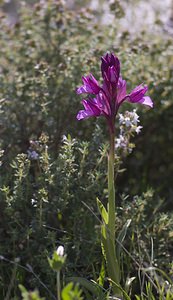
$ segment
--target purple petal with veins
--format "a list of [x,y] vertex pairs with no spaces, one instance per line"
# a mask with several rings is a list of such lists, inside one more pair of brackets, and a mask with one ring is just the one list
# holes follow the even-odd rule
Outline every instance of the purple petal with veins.
[[99,85],[97,81],[92,74],[88,75],[90,76],[82,77],[83,84],[84,85],[76,89],[77,94],[95,94],[95,95],[99,93],[100,89]]

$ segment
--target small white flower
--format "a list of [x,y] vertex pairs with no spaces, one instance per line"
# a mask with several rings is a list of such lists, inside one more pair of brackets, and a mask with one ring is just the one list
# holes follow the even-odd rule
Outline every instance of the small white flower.
[[57,249],[57,251],[56,251],[58,255],[62,257],[63,255],[64,257],[64,248],[61,244]]
[[120,124],[123,124],[124,122],[124,118],[123,114],[119,113],[119,120]]
[[124,119],[124,123],[126,127],[130,127],[132,124],[131,119],[130,121],[130,117],[125,117]]
[[65,142],[63,141],[67,141],[67,136],[65,135],[62,136],[62,141]]
[[126,148],[127,144],[127,142],[124,136],[120,134],[118,138],[116,140],[115,147],[118,148]]
[[40,66],[38,63],[37,65],[35,65],[34,69],[37,70],[39,70]]
[[135,132],[136,130],[137,135],[138,134],[140,133],[142,128],[144,127],[141,126],[137,126]]
[[32,198],[31,201],[31,205],[32,203],[33,207],[37,207],[37,201],[36,200]]
[[141,121],[139,121],[139,116],[136,112],[136,109],[134,109],[132,113],[131,111],[131,120],[133,124],[133,125],[137,126],[137,123]]

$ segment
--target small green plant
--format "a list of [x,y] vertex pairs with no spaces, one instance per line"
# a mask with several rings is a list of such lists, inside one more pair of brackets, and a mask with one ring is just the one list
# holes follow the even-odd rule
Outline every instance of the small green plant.
[[54,252],[53,255],[52,259],[48,259],[50,267],[55,271],[56,271],[57,277],[57,300],[61,300],[61,293],[60,276],[60,272],[64,264],[66,259],[66,255],[64,255],[64,247],[62,246],[60,246],[56,249],[58,250]]
[[36,290],[32,292],[28,292],[25,288],[24,286],[20,285],[19,287],[21,291],[22,297],[23,300],[45,300],[45,298],[40,297],[39,292]]

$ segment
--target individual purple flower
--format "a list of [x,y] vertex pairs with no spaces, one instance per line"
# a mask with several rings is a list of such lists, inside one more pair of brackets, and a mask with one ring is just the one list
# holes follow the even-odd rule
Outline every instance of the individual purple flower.
[[131,93],[127,94],[126,89],[126,81],[121,78],[120,73],[120,62],[118,58],[112,53],[108,53],[101,58],[101,69],[103,81],[103,84],[100,86],[98,82],[92,74],[86,77],[82,77],[83,85],[77,89],[77,94],[85,94],[94,95],[94,97],[89,96],[89,98],[81,101],[84,107],[84,110],[80,110],[77,115],[77,120],[85,119],[93,116],[97,117],[102,115],[105,116],[108,121],[110,127],[113,128],[116,114],[121,104],[125,101],[133,103],[140,103],[148,106],[153,108],[153,103],[150,97],[145,95],[148,89],[147,87],[142,84],[133,89]]

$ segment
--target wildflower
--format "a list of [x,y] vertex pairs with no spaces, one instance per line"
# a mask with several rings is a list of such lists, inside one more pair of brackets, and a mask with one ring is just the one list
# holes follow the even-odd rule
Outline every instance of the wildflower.
[[36,200],[32,198],[31,200],[31,204],[35,207],[37,207],[37,201]]
[[141,126],[137,126],[135,131],[138,135],[140,133],[142,128],[144,127]]
[[64,255],[64,248],[61,244],[53,254],[52,259],[48,258],[49,263],[51,267],[54,271],[59,272],[65,263],[66,259],[66,257],[68,256]]
[[38,160],[39,158],[39,154],[34,150],[30,149],[29,148],[27,152],[28,156],[28,159],[33,160]]
[[123,116],[123,114],[119,114],[119,121],[120,125],[125,125],[127,127],[131,127],[135,126],[135,128],[140,121],[139,120],[139,116],[136,112],[136,109],[135,109],[132,112],[126,111]]
[[103,81],[102,87],[99,84],[92,74],[83,78],[82,76],[83,84],[81,87],[77,88],[77,94],[89,94],[89,98],[81,100],[85,110],[80,110],[77,115],[77,120],[85,119],[94,116],[96,117],[103,116],[106,118],[111,129],[112,129],[114,125],[115,117],[121,104],[125,101],[133,103],[140,103],[148,106],[153,108],[153,103],[150,97],[145,95],[148,89],[145,85],[141,84],[131,91],[131,93],[127,94],[126,89],[126,81],[121,78],[120,73],[120,61],[113,53],[107,54],[101,58],[101,69]]
[[126,138],[125,139],[125,135],[124,137],[121,133],[118,138],[116,140],[115,148],[118,149],[119,148],[123,148],[123,149],[127,147],[127,142],[128,142]]
[[132,139],[130,138],[133,137],[135,133],[138,134],[141,132],[142,126],[138,126],[139,121],[140,123],[139,116],[136,112],[136,109],[135,109],[131,112],[127,111],[123,114],[119,114],[120,133],[118,137],[116,138],[115,143],[115,149],[116,149],[126,155],[126,154],[131,153],[135,145],[129,141]]
[[120,115],[120,134],[115,143],[115,135],[114,124],[117,113],[120,106],[124,101],[128,101],[132,103],[140,103],[153,108],[153,103],[150,97],[145,95],[148,88],[142,84],[133,89],[131,93],[127,94],[126,89],[126,82],[120,75],[120,63],[118,58],[113,54],[107,54],[101,58],[101,68],[103,83],[101,87],[92,74],[82,78],[83,82],[83,85],[77,89],[77,94],[88,94],[88,98],[81,100],[85,110],[80,110],[77,115],[77,120],[85,119],[93,116],[97,117],[104,116],[108,122],[109,130],[110,144],[108,158],[108,209],[104,209],[104,213],[102,213],[103,209],[102,210],[103,205],[98,200],[98,206],[102,216],[103,224],[101,233],[102,241],[102,248],[107,264],[109,277],[111,278],[114,296],[121,296],[117,298],[122,298],[122,288],[120,288],[121,276],[121,271],[119,259],[114,242],[115,242],[115,211],[116,207],[114,182],[115,178],[114,172],[115,156],[115,148],[122,150],[125,154],[131,152],[134,146],[133,144],[129,143],[130,137],[134,131],[139,132],[142,126],[137,126],[138,122],[138,116],[134,110],[132,114],[127,112],[125,116]]

